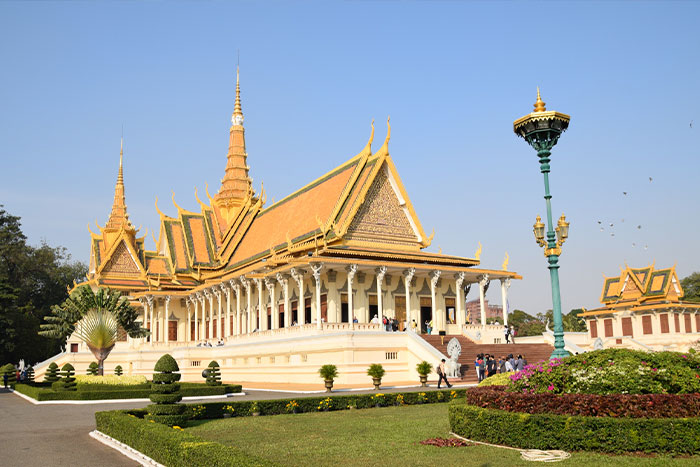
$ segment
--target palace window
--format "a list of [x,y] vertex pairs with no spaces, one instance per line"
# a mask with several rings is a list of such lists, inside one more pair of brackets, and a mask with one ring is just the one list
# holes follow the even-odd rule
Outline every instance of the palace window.
[[652,334],[653,332],[652,323],[652,319],[650,315],[644,315],[643,317],[642,315],[642,320],[643,334],[648,335]]
[[590,320],[589,323],[590,330],[590,334],[592,339],[596,339],[598,336],[597,324],[597,320]]
[[398,352],[386,352],[385,355],[386,360],[396,360],[398,357]]
[[193,367],[199,367],[201,365],[201,361],[190,361],[190,366]]
[[71,343],[70,352],[73,353],[77,353],[79,350],[79,344],[75,343]]
[[621,322],[622,326],[622,332],[623,336],[626,336],[633,337],[633,332],[632,321],[631,317],[624,317],[626,318],[622,318]]
[[660,322],[661,333],[669,333],[669,323],[668,314],[661,314],[660,316],[659,314]]
[[604,329],[605,337],[612,337],[613,335],[613,320],[611,319],[605,319],[604,322]]
[[692,331],[692,323],[690,314],[685,313],[684,316],[685,333],[691,333]]

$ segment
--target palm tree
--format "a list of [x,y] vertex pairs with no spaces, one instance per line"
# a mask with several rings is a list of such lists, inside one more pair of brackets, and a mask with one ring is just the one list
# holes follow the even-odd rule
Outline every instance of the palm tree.
[[144,337],[149,335],[149,331],[141,327],[140,323],[136,321],[138,315],[136,309],[130,305],[127,299],[121,296],[120,291],[100,288],[95,292],[90,286],[86,285],[75,290],[62,304],[53,307],[50,314],[45,317],[46,323],[41,325],[40,335],[64,340],[74,334],[86,343],[98,362],[98,374],[103,376],[103,363],[113,348],[117,340],[120,326],[132,338]]

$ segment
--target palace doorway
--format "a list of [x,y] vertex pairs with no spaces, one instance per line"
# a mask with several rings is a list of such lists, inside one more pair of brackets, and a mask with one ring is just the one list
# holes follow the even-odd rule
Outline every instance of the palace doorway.
[[406,331],[405,319],[406,321],[406,300],[405,296],[395,296],[395,317],[398,321],[399,331]]
[[[431,321],[432,317],[432,299],[429,297],[420,297],[420,321],[419,325],[422,333],[427,333],[427,328],[426,323]],[[433,328],[435,327],[435,323],[433,323]]]
[[176,342],[177,340],[177,332],[178,322],[175,320],[169,320],[168,323],[168,340],[171,342]]

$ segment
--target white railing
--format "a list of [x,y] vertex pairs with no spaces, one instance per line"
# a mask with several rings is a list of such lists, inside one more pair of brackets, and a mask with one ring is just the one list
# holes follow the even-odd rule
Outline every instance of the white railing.
[[[293,337],[309,335],[317,335],[329,333],[354,332],[378,332],[383,330],[382,325],[369,323],[322,323],[320,330],[315,323],[307,324],[242,334],[230,336],[223,339],[224,345],[264,340],[287,337]],[[192,347],[207,343],[211,343],[212,349],[218,347],[219,338],[213,338],[211,339],[202,339],[198,341],[182,342],[183,341],[171,342],[155,342],[152,346],[148,343],[145,343],[140,346],[140,350],[148,350],[149,347],[161,349],[168,349],[187,346]]]

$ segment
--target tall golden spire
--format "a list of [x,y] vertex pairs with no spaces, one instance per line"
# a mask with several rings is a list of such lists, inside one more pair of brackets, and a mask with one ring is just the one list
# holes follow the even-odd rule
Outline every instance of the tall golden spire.
[[125,194],[123,176],[123,136],[121,142],[119,168],[112,209],[108,220],[105,229],[110,229],[117,230],[123,226],[126,230],[134,230],[129,218],[127,211],[127,207],[125,203]]
[[539,87],[537,87],[537,99],[534,105],[534,112],[542,112],[546,111],[545,103],[541,100]]
[[237,74],[236,95],[230,131],[230,136],[225,175],[218,193],[214,197],[216,204],[226,210],[236,208],[242,204],[251,189],[251,180],[248,174],[247,157],[245,142],[245,130],[243,126],[244,117],[242,110],[240,95],[240,74],[237,66]]

